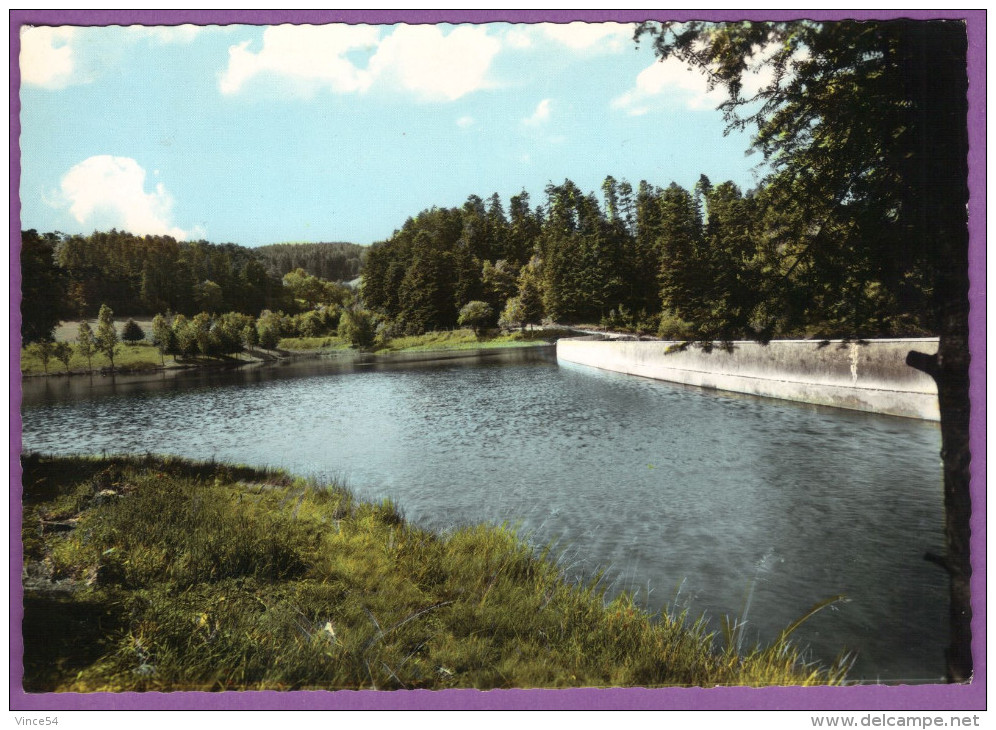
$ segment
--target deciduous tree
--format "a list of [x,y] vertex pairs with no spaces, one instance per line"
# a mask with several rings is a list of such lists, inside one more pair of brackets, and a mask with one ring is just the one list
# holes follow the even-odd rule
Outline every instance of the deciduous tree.
[[86,358],[87,362],[88,370],[92,370],[92,357],[97,351],[96,339],[88,323],[84,321],[79,324],[77,343],[77,348],[81,355]]
[[156,314],[152,321],[152,327],[153,343],[159,351],[161,356],[161,364],[165,364],[164,358],[165,354],[174,352],[176,347],[175,336],[169,320],[167,317],[161,314]]
[[40,360],[43,366],[43,370],[47,374],[48,364],[53,356],[54,352],[54,342],[45,338],[44,340],[38,340],[27,346],[27,351],[32,354]]
[[97,351],[106,356],[110,362],[110,366],[112,371],[114,370],[114,359],[117,351],[119,339],[113,320],[113,311],[105,304],[99,309],[95,343]]
[[373,345],[376,332],[376,325],[374,317],[369,311],[358,308],[354,308],[343,312],[338,329],[338,336],[347,341],[353,346],[359,348],[368,348]]
[[53,344],[52,349],[52,355],[58,360],[63,363],[67,373],[70,372],[70,364],[73,354],[72,346],[68,343],[63,341],[60,341]]
[[460,309],[457,323],[462,326],[472,328],[476,336],[480,338],[485,329],[493,325],[495,313],[492,307],[488,303],[478,300],[474,300],[466,304]]

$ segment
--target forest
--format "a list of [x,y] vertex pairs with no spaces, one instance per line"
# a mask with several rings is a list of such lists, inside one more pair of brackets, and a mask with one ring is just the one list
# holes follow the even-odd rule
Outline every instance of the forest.
[[395,329],[408,334],[458,325],[462,306],[473,301],[485,302],[494,324],[538,323],[545,319],[565,324],[587,323],[679,340],[771,339],[777,337],[863,337],[917,335],[931,331],[930,270],[922,262],[877,255],[840,235],[815,256],[808,256],[797,213],[774,189],[762,188],[744,193],[732,181],[715,185],[703,174],[691,191],[673,182],[665,188],[641,181],[635,190],[629,182],[606,176],[599,195],[583,192],[573,181],[547,185],[544,204],[532,209],[526,192],[511,198],[507,214],[498,194],[485,201],[473,194],[460,208],[431,208],[410,219],[388,240],[370,248],[363,272],[362,292],[365,303]]
[[[25,231],[22,235],[24,341],[47,338],[59,319],[86,319],[104,304],[120,315],[219,315],[230,312],[254,317],[322,311],[329,304],[365,311],[388,337],[464,326],[509,328],[547,322],[596,325],[670,339],[703,340],[904,336],[931,332],[931,270],[921,261],[879,255],[837,235],[814,256],[806,256],[806,237],[800,234],[798,215],[771,187],[742,192],[732,181],[714,185],[704,174],[691,191],[673,182],[665,188],[642,181],[636,187],[607,175],[598,194],[582,191],[572,180],[546,186],[544,203],[532,208],[527,192],[512,196],[506,209],[499,195],[470,196],[461,207],[434,207],[409,218],[389,239],[366,248],[350,244],[280,244],[251,250],[231,243],[179,242],[167,236],[138,236],[115,230],[83,236]],[[333,283],[363,274],[359,296]],[[324,319],[325,327],[305,327],[307,335],[318,336],[338,326],[338,317]],[[306,334],[299,329],[284,327],[285,334]]]
[[[116,230],[82,236],[26,230],[21,234],[22,338],[26,344],[51,338],[55,325],[61,320],[93,318],[105,304],[119,316],[144,316],[162,314],[192,316],[203,312],[213,316],[230,312],[256,317],[263,311],[284,311],[293,314],[316,305],[315,292],[337,290],[326,299],[341,302],[346,293],[333,282],[355,278],[363,248],[354,244],[287,244],[251,249],[231,243],[215,244],[204,241],[178,241],[168,236],[141,236]],[[285,270],[287,261],[295,263],[294,268]],[[334,277],[327,281],[319,273]]]
[[317,243],[284,243],[264,245],[253,249],[263,260],[269,274],[280,277],[297,269],[302,269],[309,274],[328,281],[349,281],[359,276],[366,247],[354,243],[338,242],[321,242]]

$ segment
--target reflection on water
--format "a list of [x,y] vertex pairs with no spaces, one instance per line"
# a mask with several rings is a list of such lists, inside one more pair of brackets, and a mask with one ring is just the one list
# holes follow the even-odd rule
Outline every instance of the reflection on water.
[[514,524],[537,545],[554,544],[569,573],[585,578],[604,568],[613,590],[632,590],[650,610],[688,608],[692,615],[740,614],[747,591],[753,590],[747,638],[769,640],[821,599],[845,593],[850,601],[815,616],[796,633],[818,659],[829,661],[843,648],[858,652],[853,678],[940,682],[946,641],[946,586],[943,572],[923,560],[924,551],[943,552],[940,438],[936,424],[707,391],[556,363],[539,351],[414,366],[340,365],[326,361],[161,379],[53,379],[27,384],[24,395],[24,449],[51,452],[160,452],[281,467],[322,478],[343,478],[360,498],[394,498],[408,518],[438,531],[479,521]]

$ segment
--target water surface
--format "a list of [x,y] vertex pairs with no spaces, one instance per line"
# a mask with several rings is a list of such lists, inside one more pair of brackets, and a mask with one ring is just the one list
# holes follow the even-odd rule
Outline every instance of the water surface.
[[815,660],[830,662],[843,648],[857,653],[853,679],[921,682],[942,680],[947,619],[946,576],[922,557],[925,551],[943,552],[940,438],[937,424],[709,391],[557,363],[542,353],[510,352],[502,356],[407,367],[344,366],[318,360],[281,367],[156,378],[33,379],[24,388],[24,449],[55,453],[155,452],[279,467],[324,479],[341,478],[360,498],[395,500],[408,519],[438,531],[481,521],[513,524],[536,545],[552,544],[571,577],[589,577],[602,569],[611,591],[631,590],[650,611],[688,609],[691,615],[740,615],[747,606],[747,641],[768,641],[818,601],[843,593],[849,600],[812,618],[796,634]]

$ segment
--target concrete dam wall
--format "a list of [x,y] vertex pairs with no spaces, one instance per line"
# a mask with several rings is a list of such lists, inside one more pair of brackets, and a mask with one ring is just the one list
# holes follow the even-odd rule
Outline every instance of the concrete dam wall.
[[914,350],[928,354],[937,353],[937,338],[876,340],[856,342],[773,341],[767,345],[751,342],[734,342],[730,351],[714,346],[710,351],[696,345],[679,350],[674,342],[613,340],[595,337],[562,339],[557,342],[557,360],[638,376],[708,388],[856,410],[929,420],[940,420],[936,385],[931,377],[905,364],[907,352]]

